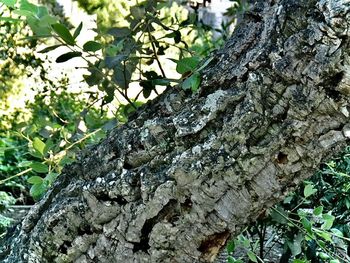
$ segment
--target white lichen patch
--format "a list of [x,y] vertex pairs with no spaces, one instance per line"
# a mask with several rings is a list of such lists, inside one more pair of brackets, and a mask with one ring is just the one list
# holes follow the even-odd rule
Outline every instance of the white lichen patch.
[[229,101],[237,99],[240,95],[236,96],[232,96],[226,91],[221,90],[217,90],[217,91],[207,96],[207,97],[202,106],[198,106],[192,109],[192,113],[184,112],[173,119],[173,123],[177,130],[176,137],[180,137],[196,133],[203,129],[209,121],[213,120],[216,116],[218,112],[224,109]]
[[223,106],[222,103],[228,95],[228,92],[221,90],[217,90],[217,91],[207,96],[205,103],[202,108],[203,111],[208,110],[211,112],[215,112],[216,111]]
[[333,146],[337,143],[341,141],[344,141],[345,139],[342,132],[338,131],[335,131],[333,130],[327,133],[328,134],[323,135],[319,138],[319,142],[322,147],[324,148],[328,148]]
[[342,131],[344,136],[347,138],[350,138],[350,124],[346,124],[348,125],[345,125]]
[[346,117],[349,117],[349,112],[346,106],[344,106],[340,108],[341,113]]
[[197,145],[192,148],[192,153],[195,155],[199,155],[201,152],[201,146]]

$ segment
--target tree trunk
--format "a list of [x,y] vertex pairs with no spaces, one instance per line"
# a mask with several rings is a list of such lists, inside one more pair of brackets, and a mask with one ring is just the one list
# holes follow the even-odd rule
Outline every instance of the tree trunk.
[[200,92],[193,95],[175,91],[168,91],[147,105],[127,124],[112,131],[104,141],[82,153],[77,162],[65,168],[55,185],[2,244],[0,256],[1,262],[29,262],[33,263],[58,262],[212,262],[227,240],[238,234],[248,223],[263,215],[267,209],[280,200],[300,182],[314,173],[321,161],[342,149],[350,136],[349,114],[350,70],[349,66],[350,4],[349,0],[259,0],[245,15],[241,24],[223,49],[217,52],[204,70]]

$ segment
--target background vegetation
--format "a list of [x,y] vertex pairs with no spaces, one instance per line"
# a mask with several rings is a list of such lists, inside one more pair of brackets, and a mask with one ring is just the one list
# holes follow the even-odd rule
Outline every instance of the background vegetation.
[[[226,12],[231,18],[230,22],[215,30],[220,33],[220,37],[213,39],[213,29],[199,21],[196,12],[189,12],[186,4],[179,1],[138,1],[76,0],[79,5],[86,13],[96,15],[96,26],[92,29],[95,39],[84,39],[85,21],[75,26],[63,13],[63,9],[54,1],[30,2],[26,0],[1,0],[0,35],[2,45],[0,49],[0,99],[0,211],[6,211],[16,205],[32,205],[41,198],[59,175],[64,165],[74,161],[77,152],[90,144],[98,142],[110,129],[127,121],[128,117],[144,103],[145,99],[154,97],[165,89],[181,89],[185,92],[196,92],[200,84],[201,69],[210,62],[211,52],[222,45],[229,35],[230,24],[235,22],[235,17],[246,8],[238,1],[232,1],[233,6]],[[227,245],[227,262],[350,262],[349,243],[350,239],[349,220],[350,197],[349,193],[350,149],[346,149],[338,158],[324,165],[314,177],[282,202],[263,215],[259,221],[249,227],[236,239]],[[57,71],[57,65],[68,61],[76,63],[76,68],[82,71],[83,88],[72,89],[72,79],[66,74],[50,74]],[[0,234],[3,235],[13,219],[0,214]],[[47,64],[52,52],[56,52],[55,63]]]

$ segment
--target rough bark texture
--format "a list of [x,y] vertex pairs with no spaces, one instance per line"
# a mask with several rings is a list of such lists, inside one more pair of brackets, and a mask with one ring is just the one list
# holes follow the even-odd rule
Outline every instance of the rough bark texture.
[[203,72],[204,76],[200,92],[194,95],[168,91],[148,105],[129,123],[112,131],[106,140],[86,151],[76,163],[66,168],[55,185],[40,203],[35,206],[9,239],[3,241],[0,262],[153,262],[211,262],[228,239],[282,198],[302,180],[312,175],[322,160],[339,151],[350,137],[349,114],[350,75],[349,70],[350,2],[346,0],[287,0],[273,1],[257,1],[245,16],[242,23],[223,49],[215,54],[214,58]]

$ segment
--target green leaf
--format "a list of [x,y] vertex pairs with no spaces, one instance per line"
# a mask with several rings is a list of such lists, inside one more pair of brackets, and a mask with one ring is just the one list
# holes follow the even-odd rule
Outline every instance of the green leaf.
[[95,52],[101,49],[102,49],[102,44],[94,41],[90,41],[86,42],[83,46],[84,51],[89,52]]
[[272,221],[276,222],[280,224],[287,224],[288,222],[287,217],[288,219],[288,214],[284,209],[280,207],[276,207],[275,209],[272,209],[270,215],[272,219]]
[[36,162],[32,163],[30,166],[33,170],[34,171],[38,173],[47,173],[49,170],[47,165],[42,163]]
[[2,3],[9,7],[10,7],[14,8],[17,1],[18,0],[0,0],[0,3]]
[[142,19],[144,17],[145,13],[145,9],[142,7],[137,6],[133,6],[130,8],[130,12],[132,16],[136,19]]
[[69,52],[59,56],[56,60],[57,63],[62,63],[67,61],[71,59],[76,57],[80,57],[82,53],[80,52]]
[[338,237],[343,237],[343,233],[339,230],[335,228],[333,228],[332,227],[331,232],[337,236]]
[[27,18],[27,22],[30,27],[35,35],[40,37],[44,37],[51,36],[51,28],[43,23],[38,19],[33,16],[28,16]]
[[73,45],[75,44],[75,40],[73,36],[72,36],[70,32],[63,24],[57,23],[52,25],[53,30],[69,45]]
[[301,220],[304,227],[307,232],[311,235],[313,234],[312,230],[312,226],[311,222],[307,219],[306,218],[302,218],[302,220]]
[[[39,6],[38,5],[36,14],[39,19],[40,17],[40,20],[45,17],[49,16],[49,13],[47,7],[43,6]],[[50,17],[54,18],[51,16],[50,16]]]
[[323,210],[323,206],[319,206],[315,208],[314,207],[313,213],[316,217],[317,216],[321,215]]
[[289,242],[287,243],[292,253],[293,257],[297,256],[298,255],[302,252],[301,244],[304,239],[304,237],[302,233],[300,233],[294,238],[293,242]]
[[318,254],[321,259],[326,260],[330,258],[331,257],[327,254],[323,252],[319,252]]
[[142,88],[143,95],[146,99],[150,96],[152,92],[155,88],[155,86],[152,81],[148,80],[141,80],[143,81],[139,81],[141,82],[139,83]]
[[57,48],[62,46],[60,43],[59,45],[55,45],[47,47],[37,52],[40,53],[46,53],[54,50],[57,49]]
[[345,204],[348,210],[349,208],[350,210],[350,199],[349,198],[345,198]]
[[45,193],[47,190],[47,185],[46,185],[43,183],[39,184],[36,184],[32,185],[32,186],[30,190],[30,195],[36,200],[40,199]]
[[322,231],[318,232],[320,231],[317,231],[316,234],[324,239],[329,242],[332,242],[331,234],[327,232]]
[[283,200],[284,205],[285,204],[290,204],[291,200],[292,202],[293,196],[291,195],[287,197]]
[[29,167],[32,163],[32,161],[22,161],[16,165],[19,167]]
[[118,41],[120,42],[116,45],[111,44],[106,47],[105,51],[107,56],[112,57],[116,56],[122,49],[124,45],[124,41]]
[[256,256],[252,251],[248,251],[247,254],[250,260],[256,263],[258,263],[257,257]]
[[92,86],[100,84],[103,79],[104,76],[103,75],[100,71],[95,68],[89,68],[90,74],[91,75],[83,75],[84,78],[86,82],[89,86]]
[[42,178],[38,176],[33,176],[27,179],[28,183],[33,184],[41,184],[43,182],[43,178]]
[[183,74],[190,72],[191,72],[198,66],[199,62],[199,58],[197,57],[191,57],[187,58],[184,58],[178,61],[177,60],[177,65],[176,70],[178,73]]
[[58,173],[51,172],[47,174],[45,178],[45,180],[47,180],[50,186],[52,184],[58,176]]
[[31,3],[26,0],[21,0],[20,3],[20,10],[22,10],[27,11],[32,13],[33,15],[38,13],[38,6],[35,5]]
[[234,240],[230,240],[232,241],[229,241],[226,248],[227,248],[227,251],[229,254],[234,252],[235,248],[235,244]]
[[73,38],[76,39],[80,34],[83,26],[83,22],[81,22],[74,32],[73,34]]
[[108,68],[113,69],[111,68],[120,67],[120,68],[122,67],[121,64],[123,61],[127,60],[127,56],[125,55],[118,55],[111,57],[107,56],[105,59],[105,63],[107,67]]
[[317,192],[317,188],[316,190],[312,184],[309,184],[305,186],[304,190],[304,194],[305,198],[307,198]]
[[125,68],[121,65],[120,65],[114,68],[114,70],[113,79],[116,84],[123,89],[126,89],[128,86],[131,79],[131,73],[125,66]]
[[182,84],[182,88],[185,90],[191,89],[193,93],[197,91],[200,84],[201,79],[200,74],[196,72],[186,79],[184,81]]
[[322,226],[321,225],[321,229],[328,230],[331,228],[335,219],[335,217],[333,215],[329,214],[323,214],[322,217],[324,222]]
[[33,148],[37,151],[43,156],[44,156],[45,143],[37,137],[36,136],[33,140]]
[[[42,17],[39,20],[40,25],[43,26],[50,28],[50,27],[52,24],[56,24],[58,22],[57,18],[54,17],[50,15],[46,15]],[[51,29],[50,30],[51,32]]]

